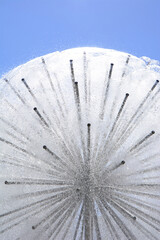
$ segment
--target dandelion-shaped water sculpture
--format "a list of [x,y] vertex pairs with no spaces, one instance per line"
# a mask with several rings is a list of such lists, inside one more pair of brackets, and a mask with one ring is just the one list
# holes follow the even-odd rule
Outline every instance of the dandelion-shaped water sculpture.
[[160,68],[156,62],[143,58],[139,59],[125,53],[109,50],[94,48],[79,48],[62,52],[58,52],[36,59],[16,68],[1,79],[0,84],[0,218],[0,239],[9,240],[56,239],[105,240],[128,239],[132,240],[141,239],[158,240],[160,228],[160,181],[159,171],[160,167],[159,155],[160,151],[160,128],[159,124],[160,112]]

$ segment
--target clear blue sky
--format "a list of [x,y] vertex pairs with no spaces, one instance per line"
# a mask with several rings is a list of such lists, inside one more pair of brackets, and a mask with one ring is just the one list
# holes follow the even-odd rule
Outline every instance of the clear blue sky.
[[94,46],[114,49],[131,53],[137,56],[147,56],[151,58],[160,60],[160,0],[0,0],[0,75],[21,64],[31,59],[54,51],[81,46]]

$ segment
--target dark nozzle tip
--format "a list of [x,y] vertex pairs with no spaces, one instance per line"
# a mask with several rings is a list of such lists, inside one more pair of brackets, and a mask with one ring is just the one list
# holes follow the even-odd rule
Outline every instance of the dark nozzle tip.
[[45,62],[44,58],[40,59],[42,60],[42,63],[46,63]]
[[153,134],[155,134],[155,131],[150,132]]
[[3,182],[6,184],[8,184],[8,181]]
[[35,226],[32,226],[33,231],[35,228]]
[[129,93],[126,93],[127,98],[129,95]]
[[21,80],[23,83],[25,79],[23,78]]
[[71,63],[74,61],[71,59],[70,62]]
[[37,109],[38,108],[34,107],[33,110],[36,111]]
[[78,188],[77,187],[76,192],[79,192],[81,190]]
[[4,78],[4,81],[8,82],[8,79]]
[[134,215],[133,220],[136,220],[136,217]]
[[47,149],[46,144],[45,146],[44,144],[43,149]]
[[91,125],[92,124],[88,123],[87,126],[90,127]]
[[157,83],[159,83],[159,80],[156,80]]
[[78,82],[75,82],[75,85],[78,85]]
[[111,63],[111,66],[115,65],[113,64],[115,63]]
[[125,164],[125,163],[124,159],[122,162],[121,160],[121,164]]

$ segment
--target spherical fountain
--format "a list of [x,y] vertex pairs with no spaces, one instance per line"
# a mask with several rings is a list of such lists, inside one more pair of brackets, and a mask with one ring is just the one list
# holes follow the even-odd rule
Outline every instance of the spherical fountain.
[[159,156],[160,132],[159,122],[160,116],[160,68],[159,63],[146,57],[140,58],[121,52],[98,48],[77,48],[59,52],[55,52],[33,60],[12,70],[0,79],[0,219],[0,239],[9,240],[55,239],[80,240],[114,240],[122,239],[137,240],[141,239],[158,240],[160,228],[160,176],[159,172],[160,166]]

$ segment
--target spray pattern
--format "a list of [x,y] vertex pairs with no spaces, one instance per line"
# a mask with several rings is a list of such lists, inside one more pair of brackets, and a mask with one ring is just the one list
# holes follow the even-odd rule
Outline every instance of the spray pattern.
[[31,61],[13,70],[2,78],[0,84],[0,187],[1,191],[0,202],[0,234],[3,239],[83,239],[87,240],[94,239],[142,239],[159,240],[160,223],[159,218],[160,211],[159,138],[159,123],[160,91],[159,84],[160,74],[151,67],[149,63],[130,55],[112,50],[93,48],[78,48],[54,53]]

